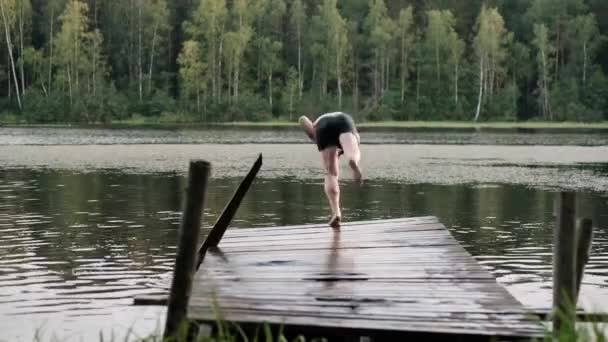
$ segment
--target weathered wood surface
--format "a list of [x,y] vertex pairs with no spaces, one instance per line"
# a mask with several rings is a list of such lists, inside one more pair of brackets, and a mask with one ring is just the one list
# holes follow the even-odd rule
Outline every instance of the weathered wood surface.
[[476,262],[434,217],[346,223],[340,231],[333,231],[325,225],[316,225],[228,230],[217,248],[210,248],[195,278],[189,309],[189,318],[206,322],[215,321],[212,301],[216,300],[222,315],[225,319],[243,324],[268,322],[281,325],[360,332],[368,335],[426,333],[478,336],[534,336],[542,333],[543,329],[528,313],[519,302],[497,283],[493,277]]

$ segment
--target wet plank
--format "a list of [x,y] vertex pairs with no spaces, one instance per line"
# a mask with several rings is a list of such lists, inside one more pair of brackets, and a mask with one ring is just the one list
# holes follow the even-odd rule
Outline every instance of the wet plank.
[[543,327],[532,318],[520,303],[495,281],[494,277],[477,263],[434,217],[412,218],[347,223],[340,231],[334,231],[324,225],[311,225],[228,230],[217,248],[210,249],[195,278],[189,309],[189,318],[205,322],[213,322],[215,304],[224,318],[242,324],[269,323],[286,326],[346,330],[374,335],[407,336],[412,333],[453,334],[464,336],[509,336],[516,337],[537,336],[543,333]]

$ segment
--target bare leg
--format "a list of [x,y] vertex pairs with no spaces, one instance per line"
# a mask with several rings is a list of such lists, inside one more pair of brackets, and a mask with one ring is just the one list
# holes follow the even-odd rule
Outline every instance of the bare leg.
[[357,137],[352,133],[342,133],[339,138],[344,154],[348,161],[350,168],[351,168],[354,181],[361,182],[362,178],[362,174],[360,166],[360,158],[361,158],[358,141]]
[[299,123],[300,125],[304,130],[307,136],[314,142],[316,142],[314,124],[305,116],[301,116],[299,119]]
[[333,228],[337,228],[340,226],[341,214],[339,201],[340,197],[340,191],[338,181],[339,172],[338,157],[338,152],[337,147],[328,147],[321,151],[323,161],[326,171],[324,189],[332,212],[332,216],[329,223]]

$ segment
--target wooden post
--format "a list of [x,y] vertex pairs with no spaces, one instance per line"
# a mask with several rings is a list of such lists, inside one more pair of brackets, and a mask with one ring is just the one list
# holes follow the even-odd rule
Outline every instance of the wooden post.
[[176,338],[180,325],[187,320],[187,308],[191,294],[192,282],[195,271],[197,247],[207,183],[211,167],[208,162],[201,160],[194,160],[190,162],[188,187],[180,227],[178,251],[177,252],[174,273],[169,296],[166,321],[164,333],[164,338]]
[[591,219],[586,218],[578,221],[577,238],[576,273],[575,296],[575,303],[577,303],[585,267],[589,259],[590,249],[592,241],[593,232]]
[[260,154],[250,170],[238,187],[233,196],[212,228],[198,252],[198,257],[197,268],[200,266],[209,247],[216,247],[219,243],[241,203],[249,188],[256,176],[262,165],[262,154]]
[[576,310],[574,302],[575,294],[575,280],[576,276],[575,263],[575,242],[576,236],[574,222],[575,194],[563,192],[556,195],[557,213],[557,218],[556,231],[554,236],[553,271],[553,330],[554,336],[558,336],[560,330],[564,324],[568,324],[573,325],[569,329],[574,329],[575,313]]

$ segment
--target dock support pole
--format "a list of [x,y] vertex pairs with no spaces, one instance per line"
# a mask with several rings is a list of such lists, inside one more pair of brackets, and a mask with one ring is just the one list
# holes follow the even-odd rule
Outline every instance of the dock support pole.
[[576,266],[576,272],[575,303],[577,303],[585,267],[589,259],[590,249],[592,242],[593,233],[592,224],[592,219],[585,218],[578,221],[577,235]]
[[197,247],[206,190],[211,167],[207,161],[193,159],[190,163],[187,193],[180,225],[179,241],[173,277],[170,290],[164,334],[164,339],[176,338],[187,319],[187,308],[191,294],[192,284],[197,258]]
[[575,315],[576,310],[574,301],[576,286],[576,266],[575,259],[576,251],[575,247],[576,235],[574,222],[575,216],[575,193],[562,192],[556,195],[557,217],[556,232],[554,236],[553,267],[553,331],[554,337],[559,335],[561,329],[568,329],[564,331],[574,331]]

